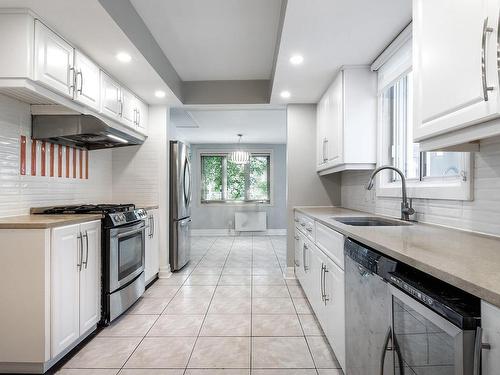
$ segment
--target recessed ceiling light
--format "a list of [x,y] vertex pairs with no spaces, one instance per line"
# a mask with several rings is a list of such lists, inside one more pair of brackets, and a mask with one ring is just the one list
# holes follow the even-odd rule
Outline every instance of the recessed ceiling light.
[[132,58],[131,57],[128,53],[124,52],[120,52],[116,54],[116,58],[121,62],[126,63],[130,62]]
[[299,65],[303,63],[304,59],[302,55],[296,54],[298,55],[293,55],[289,60],[291,64],[295,65]]
[[164,98],[166,95],[165,91],[160,90],[156,90],[158,91],[155,91],[155,96],[158,98]]
[[291,94],[290,92],[285,90],[286,91],[282,91],[280,94],[281,97],[287,99],[285,98],[290,98]]

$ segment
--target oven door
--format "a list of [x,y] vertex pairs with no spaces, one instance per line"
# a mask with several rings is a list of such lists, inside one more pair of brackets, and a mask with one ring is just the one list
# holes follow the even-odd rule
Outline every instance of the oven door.
[[473,374],[474,339],[475,330],[462,330],[431,310],[421,303],[391,285],[394,342],[398,359],[395,363],[395,374],[458,375]]
[[142,221],[131,224],[109,229],[110,233],[109,254],[109,279],[110,293],[122,287],[134,279],[143,272],[144,268],[145,246],[145,222]]

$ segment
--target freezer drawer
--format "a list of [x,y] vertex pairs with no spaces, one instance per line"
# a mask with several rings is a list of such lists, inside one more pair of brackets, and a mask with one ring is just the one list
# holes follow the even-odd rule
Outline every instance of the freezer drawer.
[[190,231],[191,225],[191,218],[187,218],[171,222],[170,241],[170,260],[171,270],[175,271],[179,270],[189,262],[191,245],[191,235]]

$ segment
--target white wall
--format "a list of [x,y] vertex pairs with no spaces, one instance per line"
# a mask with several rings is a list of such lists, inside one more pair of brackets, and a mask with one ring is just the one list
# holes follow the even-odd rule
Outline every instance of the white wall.
[[[433,200],[425,199],[414,200],[413,205],[417,212],[417,221],[447,226],[496,235],[500,235],[500,138],[481,141],[480,152],[474,154],[474,201]],[[374,191],[366,191],[364,187],[369,179],[370,172],[342,172],[341,183],[341,190],[342,206],[348,208],[397,217],[400,215],[400,199],[386,198],[377,198]]]
[[270,150],[272,153],[272,201],[271,205],[241,205],[201,204],[201,188],[200,151],[205,150],[218,151],[231,150],[235,149],[238,145],[224,144],[191,144],[193,184],[192,223],[192,229],[215,229],[234,230],[234,213],[238,211],[256,210],[261,211],[265,211],[267,215],[268,229],[286,229],[287,222],[286,217],[286,145],[282,144],[246,144],[242,146],[243,149],[254,150]]
[[288,267],[293,267],[294,257],[294,231],[293,210],[294,206],[327,206],[340,204],[340,176],[337,174],[321,177],[316,172],[316,121],[316,105],[311,104],[288,105],[287,110],[287,200],[288,222],[287,245],[288,252],[287,257]]
[[[110,202],[112,194],[111,188],[112,182],[111,170],[112,160],[110,150],[89,151],[89,179],[78,179],[41,176],[20,176],[20,136],[25,135],[29,139],[31,135],[31,117],[29,105],[0,94],[0,217],[28,214],[30,207],[60,204],[91,203]],[[29,159],[26,167],[29,172]]]

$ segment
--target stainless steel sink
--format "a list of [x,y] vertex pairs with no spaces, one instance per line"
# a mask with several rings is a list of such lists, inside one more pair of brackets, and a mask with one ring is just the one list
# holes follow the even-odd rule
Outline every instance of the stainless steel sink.
[[330,217],[332,219],[347,225],[358,226],[400,226],[411,225],[411,223],[398,220],[389,219],[377,217]]

